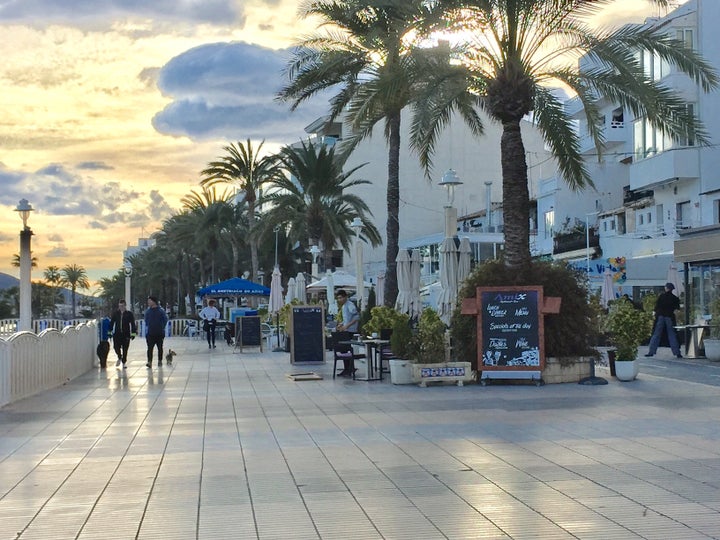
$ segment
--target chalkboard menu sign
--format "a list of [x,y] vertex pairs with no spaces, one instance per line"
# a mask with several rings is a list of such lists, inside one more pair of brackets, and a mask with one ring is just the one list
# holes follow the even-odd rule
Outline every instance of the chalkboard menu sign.
[[543,291],[541,287],[481,287],[477,289],[479,296],[479,322],[478,326],[479,362],[478,369],[484,371],[527,371],[538,372],[544,368],[544,341],[543,318],[540,310],[543,303]]
[[242,352],[242,346],[258,347],[262,350],[261,320],[259,316],[238,316],[235,320],[236,347],[240,347]]
[[290,343],[292,363],[319,363],[325,361],[324,315],[322,306],[293,306],[290,321],[291,338]]

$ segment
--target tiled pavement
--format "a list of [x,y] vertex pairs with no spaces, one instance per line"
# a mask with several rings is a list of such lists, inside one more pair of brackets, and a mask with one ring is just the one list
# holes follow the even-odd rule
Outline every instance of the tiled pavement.
[[322,381],[291,382],[284,374],[295,371],[286,353],[232,352],[223,345],[210,352],[202,342],[173,337],[165,343],[179,352],[174,366],[145,370],[142,342],[133,342],[127,375],[116,370],[94,371],[62,387],[0,409],[0,539],[231,539],[599,539],[720,539],[720,388],[644,375],[631,384],[611,380],[607,386],[549,385],[434,386],[429,388],[330,379],[331,364],[312,368],[326,376]]

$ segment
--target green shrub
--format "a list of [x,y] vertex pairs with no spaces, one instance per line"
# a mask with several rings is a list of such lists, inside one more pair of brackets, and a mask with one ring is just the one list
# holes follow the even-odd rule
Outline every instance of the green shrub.
[[411,344],[413,336],[412,330],[410,326],[410,320],[408,316],[401,313],[402,317],[397,318],[394,324],[391,326],[392,330],[392,334],[390,340],[390,345],[393,355],[399,358],[406,359],[410,359],[411,353]]
[[528,268],[510,271],[501,260],[492,260],[479,265],[466,280],[459,294],[458,303],[451,322],[451,332],[454,354],[457,360],[470,362],[477,368],[477,337],[476,316],[460,315],[462,299],[476,296],[476,288],[484,286],[542,286],[544,296],[561,297],[562,301],[559,314],[552,314],[544,316],[545,356],[563,357],[594,354],[592,347],[598,340],[598,325],[593,323],[593,312],[588,302],[588,293],[587,280],[584,273],[573,269],[563,263],[547,261],[533,261]]
[[440,363],[445,361],[445,334],[446,326],[435,311],[430,308],[425,308],[421,314],[418,321],[417,329],[410,342],[410,358],[420,363]]
[[369,333],[366,326],[371,317],[371,311],[376,305],[376,295],[374,287],[369,290],[368,296],[367,305],[363,307],[360,316],[360,322],[359,327],[361,332]]
[[370,317],[363,327],[364,334],[370,334],[374,332],[380,333],[381,330],[386,329],[393,329],[398,321],[401,321],[408,325],[409,317],[405,314],[401,313],[394,309],[386,306],[375,306],[370,311]]
[[643,341],[649,337],[653,327],[654,318],[651,312],[637,310],[630,301],[621,299],[611,304],[605,322],[605,327],[609,334],[611,343],[617,348],[616,360],[634,360],[637,355],[638,348]]

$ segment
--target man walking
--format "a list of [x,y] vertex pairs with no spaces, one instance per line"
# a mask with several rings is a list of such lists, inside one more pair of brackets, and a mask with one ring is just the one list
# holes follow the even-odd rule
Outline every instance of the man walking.
[[[344,331],[354,333],[358,332],[360,316],[357,308],[353,302],[349,300],[347,292],[341,289],[336,292],[336,300],[340,309],[340,313],[342,320],[336,327],[337,332]],[[352,376],[354,369],[353,358],[343,358],[344,368],[338,375],[342,377],[345,376]]]
[[163,345],[165,329],[168,319],[166,312],[160,306],[157,298],[153,296],[149,296],[147,301],[148,307],[144,316],[144,320],[146,329],[147,359],[146,368],[152,368],[153,350],[157,345],[158,353],[158,366],[162,366],[163,350]]
[[130,341],[136,337],[137,333],[137,328],[133,313],[127,310],[125,300],[121,299],[118,303],[118,308],[113,314],[110,321],[109,335],[113,337],[113,347],[117,356],[116,367],[120,367],[121,363],[124,370],[126,368],[127,354],[129,347]]
[[650,341],[648,353],[644,356],[649,357],[654,356],[660,343],[663,331],[667,332],[669,344],[674,355],[678,358],[682,358],[676,332],[674,327],[675,323],[675,316],[674,312],[680,308],[680,303],[678,297],[673,294],[675,287],[673,283],[668,282],[665,286],[665,292],[659,295],[655,305],[654,311],[656,316],[656,320],[653,334]]

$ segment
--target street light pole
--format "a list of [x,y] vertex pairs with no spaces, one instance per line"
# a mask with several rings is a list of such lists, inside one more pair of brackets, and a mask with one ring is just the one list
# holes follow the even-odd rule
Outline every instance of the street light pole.
[[360,234],[362,230],[363,223],[359,217],[355,217],[350,225],[355,234],[355,261],[356,283],[356,295],[358,302],[358,308],[361,309],[365,304],[365,292],[363,274],[363,252],[360,240]]
[[318,259],[320,252],[320,250],[317,245],[311,245],[310,251],[312,259],[311,264],[311,278],[315,280],[319,279],[318,274],[319,274],[318,263]]
[[586,229],[586,272],[589,279],[590,273],[590,245],[589,222],[589,217],[598,214],[597,210],[596,212],[586,213],[586,223],[585,221]]
[[131,311],[134,309],[134,305],[132,301],[131,294],[131,279],[133,267],[130,261],[126,259],[124,264],[125,286],[125,300]]
[[31,253],[31,243],[32,231],[27,225],[28,218],[33,209],[26,199],[21,199],[16,209],[23,221],[23,228],[20,233],[20,269],[19,292],[19,316],[18,331],[30,331],[32,326],[31,297],[31,268],[32,264]]
[[278,266],[278,236],[280,228],[280,226],[276,225],[273,230],[275,234],[275,254],[274,267],[277,268]]

